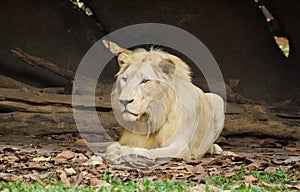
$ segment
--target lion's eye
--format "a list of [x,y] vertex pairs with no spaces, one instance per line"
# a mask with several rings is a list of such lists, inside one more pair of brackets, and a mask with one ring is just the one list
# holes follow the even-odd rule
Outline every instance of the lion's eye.
[[141,84],[144,84],[148,82],[149,81],[151,80],[147,79],[143,79],[141,82]]
[[125,77],[120,78],[123,80],[121,81],[127,82],[127,78]]

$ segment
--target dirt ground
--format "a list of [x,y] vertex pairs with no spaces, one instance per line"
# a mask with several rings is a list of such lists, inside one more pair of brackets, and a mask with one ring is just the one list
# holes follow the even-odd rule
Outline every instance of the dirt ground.
[[[293,174],[296,180],[300,181],[300,141],[292,138],[299,138],[299,108],[286,107],[286,103],[280,103],[271,107],[262,105],[250,104],[242,105],[232,104],[227,106],[225,127],[222,135],[216,142],[226,151],[220,156],[207,155],[200,160],[184,161],[180,159],[159,159],[151,160],[140,157],[129,156],[122,158],[118,164],[111,164],[105,160],[105,144],[95,152],[87,147],[80,147],[75,143],[82,137],[67,127],[59,133],[47,134],[37,136],[27,133],[39,126],[43,126],[42,130],[47,131],[47,121],[32,119],[22,122],[26,129],[19,131],[20,127],[2,130],[12,130],[0,133],[0,181],[10,181],[21,180],[29,182],[43,182],[43,179],[49,178],[53,180],[59,180],[71,186],[86,182],[93,183],[105,172],[123,180],[150,178],[150,180],[158,180],[171,179],[181,181],[186,178],[190,182],[200,182],[205,183],[205,176],[222,176],[230,177],[239,172],[249,173],[253,171],[273,172],[279,169]],[[112,126],[111,120],[107,118],[112,116],[111,112],[103,112],[106,121],[106,126],[117,130],[118,126]],[[107,92],[112,90],[110,86],[105,89],[101,89],[100,95],[108,95]],[[290,184],[291,188],[300,186],[300,182]],[[110,102],[110,97],[98,97],[105,101]],[[93,139],[103,138],[103,135],[94,135]],[[64,113],[53,113],[58,117]],[[73,117],[71,111],[69,117]],[[9,118],[6,125],[9,126]],[[34,103],[35,107],[40,106]],[[289,137],[281,136],[284,134]]]
[[[295,139],[278,139],[262,136],[263,137],[251,136],[244,135],[242,136],[221,137],[216,141],[224,150],[233,152],[240,156],[259,155],[257,156],[266,155],[275,155],[295,156],[300,155],[300,142]],[[75,133],[69,133],[65,134],[57,134],[53,135],[37,136],[39,137],[33,135],[29,136],[15,135],[1,135],[0,145],[0,149],[7,148],[18,148],[26,150],[33,149],[44,151],[62,151],[66,149],[75,149],[79,147],[74,144],[80,137],[80,135]]]

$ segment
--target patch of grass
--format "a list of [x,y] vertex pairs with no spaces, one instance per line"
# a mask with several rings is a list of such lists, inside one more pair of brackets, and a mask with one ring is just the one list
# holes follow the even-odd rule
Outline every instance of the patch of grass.
[[[54,181],[51,179],[46,179],[39,183],[37,182],[33,183],[15,182],[0,182],[0,191],[7,189],[10,191],[31,192],[37,191],[42,192],[62,191],[75,192],[110,191],[163,191],[184,191],[189,188],[196,185],[183,181],[166,180],[150,181],[149,179],[145,179],[137,181],[131,180],[127,181],[123,181],[119,178],[114,178],[110,175],[106,173],[98,178],[105,181],[111,185],[107,187],[89,187],[87,180],[82,186],[71,188],[58,181]],[[290,191],[291,183],[296,183],[298,176],[291,173],[285,172],[279,169],[271,173],[265,173],[261,171],[250,171],[249,175],[244,172],[244,166],[241,166],[241,170],[230,177],[221,176],[204,178],[207,186],[214,186],[224,190],[249,192],[268,191]],[[247,182],[246,176],[252,176],[257,179],[251,183]]]
[[[297,183],[297,175],[291,173],[285,172],[279,169],[272,173],[265,173],[261,171],[252,171],[248,174],[244,174],[244,167],[242,164],[241,170],[231,177],[217,176],[219,177],[210,177],[206,183],[208,185],[213,185],[225,190],[236,191],[249,191],[253,192],[264,191],[290,191],[291,183]],[[252,183],[247,182],[246,176],[252,176],[257,179]]]
[[129,180],[129,181],[122,182],[121,179],[117,178],[112,178],[112,176],[108,174],[104,174],[101,179],[105,180],[107,182],[112,185],[112,189],[109,190],[112,191],[160,191],[162,192],[167,191],[165,192],[172,191],[184,191],[188,188],[195,185],[188,183],[184,182],[180,182],[172,180],[163,180],[151,181],[148,179],[144,179],[140,181]]
[[0,191],[7,189],[10,191],[30,192],[37,192],[35,191],[44,192],[55,192],[60,191],[65,192],[63,191],[72,192],[92,192],[96,191],[107,192],[113,191],[117,192],[126,191],[159,191],[163,192],[174,191],[183,191],[194,185],[183,182],[179,182],[171,180],[155,181],[150,181],[149,179],[145,179],[141,181],[137,181],[131,180],[123,182],[118,178],[113,178],[107,175],[102,178],[106,181],[112,186],[106,187],[90,187],[87,185],[71,188],[60,182],[50,182],[46,184],[39,183],[37,182],[29,184],[20,181],[18,182],[0,182]]
[[86,192],[90,192],[94,191],[94,190],[87,188],[84,187],[70,188],[62,183],[61,182],[57,182],[53,185],[46,185],[37,182],[28,184],[21,181],[17,181],[19,182],[7,182],[9,183],[1,182],[0,185],[0,191],[7,189],[11,192],[45,192],[64,191],[75,192],[79,191]]

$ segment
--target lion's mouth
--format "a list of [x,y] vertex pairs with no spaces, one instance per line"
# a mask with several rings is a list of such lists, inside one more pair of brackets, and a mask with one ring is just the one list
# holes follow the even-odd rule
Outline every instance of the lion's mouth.
[[132,112],[126,109],[123,111],[123,114],[127,113],[132,115],[136,117],[137,117],[136,121],[141,122],[147,122],[149,119],[149,115],[146,113],[144,113],[140,115]]
[[132,112],[126,109],[125,109],[123,113],[128,113],[132,115],[137,117],[139,115],[137,114]]

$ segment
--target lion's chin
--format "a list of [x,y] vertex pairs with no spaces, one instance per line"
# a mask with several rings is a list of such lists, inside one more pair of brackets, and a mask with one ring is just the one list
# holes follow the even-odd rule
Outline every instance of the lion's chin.
[[137,115],[133,114],[129,112],[123,112],[122,117],[124,121],[131,122],[135,122],[137,119]]

